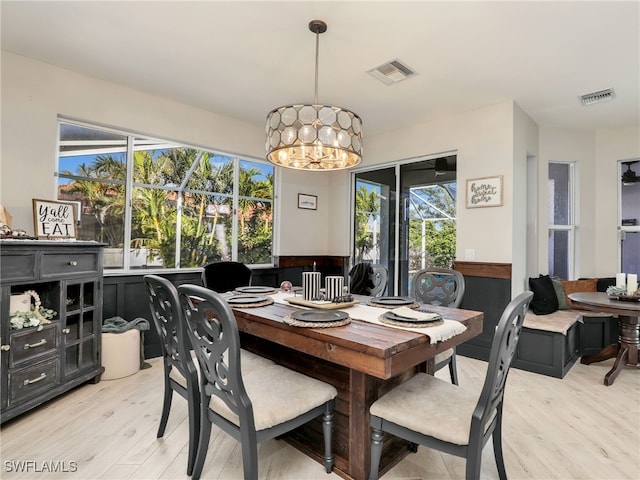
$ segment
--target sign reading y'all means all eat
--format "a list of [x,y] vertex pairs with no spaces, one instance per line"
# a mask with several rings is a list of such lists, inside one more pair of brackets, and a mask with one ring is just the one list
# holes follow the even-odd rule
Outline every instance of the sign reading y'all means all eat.
[[33,204],[34,226],[36,237],[48,239],[61,238],[76,238],[76,224],[74,204],[70,203],[33,199]]
[[487,207],[502,206],[503,202],[502,187],[502,176],[497,176],[493,177],[487,177],[471,179],[467,179],[466,190],[466,207],[470,208]]

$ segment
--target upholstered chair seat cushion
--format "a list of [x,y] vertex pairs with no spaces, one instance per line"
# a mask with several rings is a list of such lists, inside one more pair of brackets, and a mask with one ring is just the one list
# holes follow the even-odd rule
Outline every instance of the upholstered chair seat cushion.
[[[274,362],[264,357],[258,355],[246,350],[241,349],[241,370],[243,375],[275,364]],[[186,387],[186,380],[182,374],[174,367],[170,373],[170,377],[181,385]],[[200,368],[195,354],[192,350],[191,354],[196,367],[196,368]]]
[[435,364],[438,364],[454,355],[454,350],[455,349],[451,348],[437,354],[434,359]]
[[388,421],[428,436],[432,436],[457,445],[468,445],[472,414],[478,402],[478,392],[471,391],[441,380],[427,374],[419,373],[373,403],[370,409],[371,414],[383,418]]
[[[256,432],[267,429],[295,418],[314,408],[322,405],[336,397],[337,391],[334,387],[318,380],[306,376],[284,367],[274,364],[243,375],[243,381],[248,396],[252,402]],[[236,425],[240,425],[238,418],[220,398],[212,395],[209,407],[214,411]]]

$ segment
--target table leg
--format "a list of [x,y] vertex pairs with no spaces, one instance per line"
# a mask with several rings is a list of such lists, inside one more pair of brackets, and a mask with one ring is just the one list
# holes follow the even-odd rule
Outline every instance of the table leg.
[[625,365],[628,357],[629,350],[623,346],[619,351],[618,355],[611,370],[605,375],[604,381],[604,385],[608,386],[612,385],[615,379]]
[[619,344],[613,344],[606,347],[602,350],[596,354],[584,356],[580,360],[582,364],[589,365],[592,363],[600,362],[608,359],[617,357],[620,349]]
[[640,366],[639,361],[638,350],[640,343],[640,325],[638,321],[638,317],[621,316],[618,318],[619,332],[618,343],[614,345],[610,345],[606,347],[600,352],[594,355],[585,356],[581,358],[581,363],[587,365],[616,357],[613,368],[605,375],[604,384],[608,386],[612,385],[624,366]]

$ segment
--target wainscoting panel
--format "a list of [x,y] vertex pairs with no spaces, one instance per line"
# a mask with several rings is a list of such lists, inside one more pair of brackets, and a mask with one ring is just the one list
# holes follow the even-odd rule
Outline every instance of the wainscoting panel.
[[484,312],[483,330],[480,335],[457,347],[458,354],[477,359],[488,361],[495,328],[505,308],[511,300],[511,264],[471,262],[455,262],[454,268],[464,274],[466,287],[464,298],[460,308]]

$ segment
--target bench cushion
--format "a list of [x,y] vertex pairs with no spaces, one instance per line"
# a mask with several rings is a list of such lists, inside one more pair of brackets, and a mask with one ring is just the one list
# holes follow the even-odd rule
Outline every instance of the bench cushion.
[[582,316],[595,317],[607,317],[611,316],[610,314],[597,312],[570,309],[568,310],[558,310],[553,313],[545,315],[537,315],[530,310],[526,314],[523,326],[532,329],[548,331],[558,333],[565,335],[574,323],[578,321],[582,322]]

